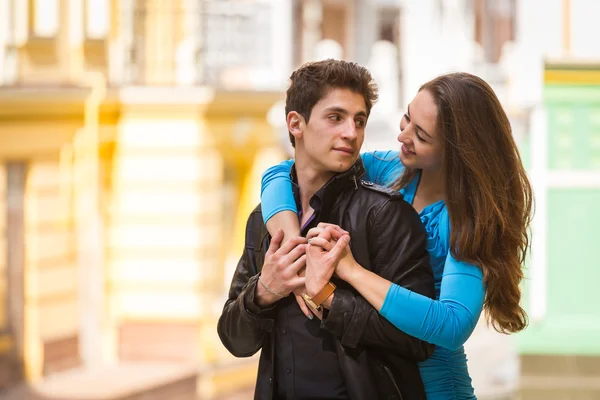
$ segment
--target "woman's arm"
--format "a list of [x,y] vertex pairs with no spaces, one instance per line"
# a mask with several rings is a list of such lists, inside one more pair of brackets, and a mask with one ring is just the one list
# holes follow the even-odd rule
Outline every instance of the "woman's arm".
[[[290,169],[293,164],[293,160],[287,160],[266,170],[262,175],[261,188],[261,207],[265,223],[270,234],[274,235],[277,229],[284,229],[284,243],[288,238],[300,235],[300,229],[297,214],[298,210],[293,196],[292,183],[290,176]],[[361,154],[366,171],[365,179],[383,185],[389,185],[398,177],[403,168],[396,151],[377,151]]]
[[269,232],[273,237],[279,228],[284,230],[284,242],[290,238],[295,237],[300,235],[300,230],[297,212],[297,208],[293,194],[292,183],[290,176],[290,169],[293,164],[293,160],[287,160],[266,170],[262,175],[261,188],[261,207],[264,221]]
[[450,253],[446,260],[444,272],[441,283],[440,299],[436,301],[394,284],[363,268],[351,268],[351,273],[344,277],[368,301],[387,319],[399,329],[408,334],[433,344],[453,350],[458,348],[464,344],[474,330],[482,310],[485,296],[485,290],[481,269],[473,265],[456,260]]

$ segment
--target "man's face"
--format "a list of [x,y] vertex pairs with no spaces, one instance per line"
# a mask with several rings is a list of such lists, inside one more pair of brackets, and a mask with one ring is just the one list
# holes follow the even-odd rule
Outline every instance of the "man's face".
[[368,117],[365,102],[362,95],[348,89],[338,88],[333,88],[313,107],[308,124],[300,115],[299,129],[289,131],[296,137],[296,158],[298,162],[302,160],[320,173],[337,173],[346,171],[354,164],[358,157],[364,138],[364,132]]

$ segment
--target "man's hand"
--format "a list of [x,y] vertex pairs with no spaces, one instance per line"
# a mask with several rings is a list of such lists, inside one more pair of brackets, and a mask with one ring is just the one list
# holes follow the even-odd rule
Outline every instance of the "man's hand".
[[256,300],[258,305],[262,307],[266,307],[287,296],[296,289],[304,286],[305,282],[305,278],[298,275],[298,271],[306,265],[306,247],[307,240],[302,237],[296,237],[289,240],[282,246],[280,245],[284,235],[282,230],[278,230],[276,235],[272,239],[268,250],[266,254],[259,282],[256,287]]
[[[309,243],[306,261],[306,279],[305,283],[308,296],[313,297],[319,293],[330,280],[344,251],[348,244],[350,239],[348,233],[335,225],[320,223],[317,227],[310,230],[307,236]],[[335,241],[335,244],[331,244],[330,241]]]

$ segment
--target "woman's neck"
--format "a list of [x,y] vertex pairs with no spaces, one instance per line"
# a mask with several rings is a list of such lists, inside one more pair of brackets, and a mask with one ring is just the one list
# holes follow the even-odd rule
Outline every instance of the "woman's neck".
[[429,205],[445,199],[444,181],[441,171],[432,171],[422,170],[415,196],[415,200],[413,204],[416,210],[420,212],[425,207]]

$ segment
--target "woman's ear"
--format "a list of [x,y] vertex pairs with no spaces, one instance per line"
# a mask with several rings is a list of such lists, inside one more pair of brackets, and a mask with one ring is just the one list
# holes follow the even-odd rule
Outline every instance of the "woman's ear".
[[304,118],[298,112],[294,111],[290,111],[287,116],[287,127],[290,134],[293,135],[296,140],[302,138],[303,131],[304,127]]

